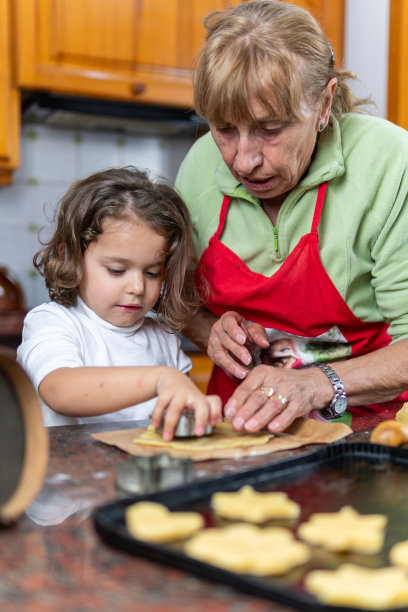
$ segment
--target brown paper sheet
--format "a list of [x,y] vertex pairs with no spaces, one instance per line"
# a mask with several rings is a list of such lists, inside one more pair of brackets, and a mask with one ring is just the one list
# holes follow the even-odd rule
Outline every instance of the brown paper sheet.
[[284,432],[275,436],[265,444],[257,446],[240,447],[211,450],[200,449],[187,451],[163,446],[159,447],[148,447],[137,444],[137,438],[146,430],[143,428],[111,431],[91,434],[94,439],[109,445],[114,446],[132,455],[149,456],[164,453],[174,457],[190,458],[195,461],[202,461],[214,459],[235,458],[266,454],[278,451],[298,448],[305,445],[318,443],[327,444],[342,438],[353,432],[350,427],[342,423],[329,423],[307,418],[299,418]]

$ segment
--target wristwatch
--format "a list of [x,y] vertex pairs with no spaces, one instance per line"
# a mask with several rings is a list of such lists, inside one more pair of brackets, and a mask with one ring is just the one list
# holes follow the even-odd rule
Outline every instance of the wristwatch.
[[343,415],[347,407],[347,399],[344,386],[341,380],[333,369],[328,364],[314,364],[321,369],[331,382],[334,390],[334,396],[329,405],[329,406],[321,410],[320,411],[323,417],[328,420],[337,418]]

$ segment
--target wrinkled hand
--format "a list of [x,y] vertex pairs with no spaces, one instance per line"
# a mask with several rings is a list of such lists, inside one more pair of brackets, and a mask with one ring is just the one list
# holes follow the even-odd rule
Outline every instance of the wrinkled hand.
[[213,426],[221,419],[221,399],[215,395],[205,396],[189,377],[176,369],[170,368],[163,368],[164,372],[160,376],[158,380],[157,387],[158,399],[152,415],[152,425],[157,428],[160,424],[163,411],[166,410],[166,415],[162,437],[166,440],[171,440],[183,410],[188,409],[195,413],[195,435],[202,436],[208,423]]
[[237,378],[243,380],[248,374],[249,370],[246,366],[250,364],[252,360],[252,356],[250,350],[251,346],[255,346],[265,350],[269,345],[265,330],[261,325],[247,321],[237,313],[232,311],[228,311],[222,315],[219,319],[212,327],[208,345],[208,355],[214,362],[228,373]]
[[255,432],[265,427],[271,432],[276,433],[283,431],[297,418],[309,414],[312,410],[324,408],[330,401],[333,395],[333,390],[331,384],[322,372],[316,368],[308,368],[299,370],[293,369],[276,368],[265,365],[261,365],[254,368],[234,392],[225,406],[225,415],[232,420],[232,425],[237,430],[244,429],[249,432]]

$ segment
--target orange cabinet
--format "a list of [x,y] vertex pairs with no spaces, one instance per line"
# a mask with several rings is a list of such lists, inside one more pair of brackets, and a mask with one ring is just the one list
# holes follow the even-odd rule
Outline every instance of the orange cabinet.
[[68,94],[185,107],[192,107],[192,62],[202,43],[205,32],[202,21],[211,9],[224,8],[227,0],[15,0],[18,53],[18,85],[23,88],[61,92]]
[[[203,18],[211,11],[238,4],[240,0],[0,0],[0,184],[10,182],[13,169],[18,166],[19,150],[20,90],[33,90],[104,99],[187,108],[193,107],[192,74],[193,61],[203,41],[205,33]],[[343,56],[344,0],[292,0],[296,3],[310,10],[321,23],[333,45],[338,63]]]
[[203,393],[206,393],[208,384],[211,374],[213,366],[214,365],[211,359],[204,353],[194,353],[188,355],[192,361],[193,366],[190,372],[190,376],[193,381],[199,388]]
[[[70,94],[185,107],[192,106],[192,62],[202,43],[205,32],[202,20],[212,10],[220,9],[229,4],[239,4],[235,0],[15,0],[18,54],[18,85],[23,88],[61,92]],[[338,58],[343,56],[344,0],[298,0],[297,3],[309,9],[322,23],[336,50]]]
[[18,165],[19,161],[19,133],[20,111],[20,101],[18,89],[14,86],[12,78],[12,41],[11,0],[0,0],[0,185],[11,184],[12,172]]
[[320,24],[333,47],[337,64],[342,65],[344,58],[344,35],[345,13],[345,0],[291,0],[292,3],[300,6],[310,11]]
[[408,20],[408,2],[405,0],[390,0],[390,25],[388,79],[388,119],[408,130],[408,40],[407,36]]

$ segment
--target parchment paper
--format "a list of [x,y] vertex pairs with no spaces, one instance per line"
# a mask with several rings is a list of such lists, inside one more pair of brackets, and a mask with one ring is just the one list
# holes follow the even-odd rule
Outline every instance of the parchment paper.
[[342,423],[329,423],[307,418],[299,418],[284,432],[275,436],[263,445],[212,450],[201,449],[181,450],[163,446],[159,447],[148,447],[137,444],[137,438],[147,429],[143,428],[111,431],[91,434],[93,438],[108,445],[114,446],[131,455],[150,456],[162,453],[166,453],[173,457],[189,458],[195,461],[202,461],[214,459],[230,458],[260,455],[288,449],[298,448],[305,445],[318,443],[327,444],[342,438],[353,432],[350,427]]

